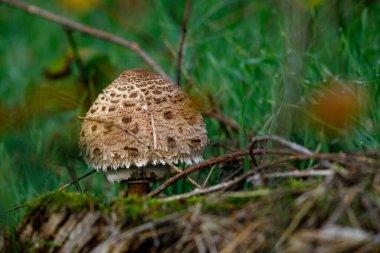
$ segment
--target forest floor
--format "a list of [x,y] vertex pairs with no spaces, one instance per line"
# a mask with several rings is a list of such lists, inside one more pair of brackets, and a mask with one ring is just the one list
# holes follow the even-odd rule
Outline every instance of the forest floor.
[[196,190],[190,193],[156,198],[131,196],[118,198],[110,203],[105,203],[100,200],[85,194],[58,191],[41,196],[29,203],[25,216],[15,231],[3,233],[0,242],[0,252],[146,252],[225,252],[311,252],[380,252],[380,187],[377,160],[370,156],[352,155],[347,160],[343,154],[337,154],[343,164],[349,160],[351,168],[335,165],[329,169],[313,174],[316,170],[279,173],[259,173],[246,181],[257,186],[255,190],[240,190],[244,183],[240,181],[218,191]]

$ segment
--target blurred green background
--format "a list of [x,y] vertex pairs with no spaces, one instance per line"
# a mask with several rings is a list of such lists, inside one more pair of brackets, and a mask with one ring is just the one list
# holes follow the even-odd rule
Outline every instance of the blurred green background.
[[[204,155],[208,158],[248,147],[251,136],[271,134],[279,135],[319,152],[374,150],[379,147],[380,135],[380,86],[380,1],[340,0],[210,0],[206,1],[193,1],[189,18],[182,72],[183,88],[188,92],[206,115],[217,113],[235,121],[240,129],[236,130],[222,124],[213,117],[205,117],[210,144]],[[49,192],[70,181],[74,172],[78,176],[90,171],[79,155],[77,144],[81,122],[75,116],[83,116],[98,93],[124,70],[132,68],[150,68],[132,52],[117,45],[75,32],[68,32],[61,26],[0,3],[0,212],[21,204],[43,193]],[[112,33],[126,39],[138,42],[174,80],[182,18],[186,1],[155,0],[145,1],[66,0],[52,1],[33,0],[28,2],[63,16]],[[117,196],[122,186],[109,184],[102,174],[94,174],[80,182],[83,192],[99,197],[107,203]],[[249,163],[247,159],[244,163],[226,164],[216,169],[209,184],[214,184],[228,177],[231,170],[225,170],[226,166],[249,169]],[[176,194],[193,189],[187,182],[181,181],[168,189],[165,194]],[[16,224],[23,210],[0,216],[0,224]],[[83,67],[83,71],[79,70],[73,50],[73,40]],[[202,183],[208,174],[206,170],[192,176]],[[67,190],[78,191],[73,185]]]

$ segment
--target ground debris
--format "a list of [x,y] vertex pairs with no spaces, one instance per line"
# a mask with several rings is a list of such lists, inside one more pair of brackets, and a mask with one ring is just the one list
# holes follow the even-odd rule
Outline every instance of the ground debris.
[[[378,199],[379,194],[375,176],[366,176],[348,184],[337,176],[333,176],[322,182],[302,182],[285,184],[249,191],[215,193],[205,196],[180,199],[120,198],[108,207],[98,204],[95,199],[71,193],[57,193],[53,196],[43,196],[27,213],[13,237],[13,244],[17,243],[22,252],[191,252],[272,252],[276,250],[280,252],[380,252],[380,237],[378,225],[380,211]],[[2,243],[4,252],[12,248],[12,242],[6,240]],[[77,201],[76,205],[70,202],[71,197]]]
[[[278,153],[286,158],[278,159],[281,163],[319,158],[322,170],[270,171],[277,162],[256,163],[255,169],[215,186],[165,198],[133,197],[119,198],[107,205],[89,195],[57,191],[42,196],[30,202],[24,218],[18,226],[15,232],[5,231],[0,240],[0,252],[175,252],[290,252],[380,252],[380,214],[379,161],[362,154],[317,154],[302,150],[303,154],[292,154],[270,150],[265,152]],[[252,184],[252,176],[260,176],[261,185]],[[242,190],[247,183],[253,190]],[[293,149],[300,149],[286,142]]]
[[367,232],[361,229],[357,229],[348,227],[342,227],[333,225],[319,229],[311,229],[301,230],[296,233],[290,238],[286,252],[290,253],[303,252],[323,252],[328,253],[351,252],[380,252],[380,234],[375,235]]

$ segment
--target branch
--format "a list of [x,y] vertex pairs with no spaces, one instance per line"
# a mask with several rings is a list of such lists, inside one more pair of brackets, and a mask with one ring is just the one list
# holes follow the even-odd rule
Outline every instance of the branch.
[[278,136],[272,135],[274,136],[260,136],[252,138],[252,142],[250,146],[250,150],[252,151],[256,143],[266,141],[273,141],[278,143],[298,153],[305,154],[313,154],[313,152],[305,147],[302,146],[296,143],[291,142],[282,138]]
[[[195,190],[189,193],[182,194],[179,198],[186,198],[194,196],[202,195],[214,192],[221,190],[226,190],[230,188],[240,182],[244,180],[251,175],[255,174],[255,171],[251,170],[241,176],[237,177],[233,179],[207,188]],[[177,175],[171,178],[162,185],[155,190],[151,192],[148,196],[153,197],[159,193],[171,184],[167,184],[171,180],[175,182],[179,179],[181,175],[177,173]],[[289,160],[289,158],[282,158],[273,162],[264,164],[257,167],[260,169],[265,169],[281,163],[285,162]],[[249,150],[244,150],[224,156],[223,157],[233,156],[232,160],[233,159],[238,157],[237,155],[243,156],[249,155]],[[194,166],[188,168],[194,170]],[[185,170],[183,174],[187,174],[187,170]],[[174,196],[171,198],[175,199],[178,197]],[[231,157],[224,160],[231,160]],[[212,160],[217,160],[215,159],[209,159]],[[200,167],[196,169],[201,169]],[[165,185],[166,187],[161,187]],[[222,157],[219,157],[220,160]],[[192,172],[188,172],[188,174],[190,173]],[[241,154],[236,154],[239,153]]]
[[181,32],[180,39],[179,47],[177,57],[177,85],[180,86],[181,82],[181,72],[182,66],[183,50],[185,42],[185,38],[187,33],[187,27],[188,19],[191,7],[191,0],[187,0],[183,18],[182,21],[182,28]]
[[235,180],[228,181],[212,186],[208,188],[201,189],[197,189],[190,192],[178,195],[168,197],[163,200],[165,201],[169,201],[182,199],[186,199],[192,197],[203,195],[215,192],[219,190],[225,189],[233,182],[234,185],[237,178],[233,179]]
[[250,153],[249,152],[248,150],[241,150],[243,151],[239,151],[225,155],[213,158],[210,159],[198,164],[191,166],[185,170],[169,179],[164,183],[148,194],[149,197],[153,197],[157,195],[169,186],[177,181],[183,177],[208,166],[235,159],[241,157],[246,156]]
[[[255,167],[257,165],[256,162],[254,155],[252,153],[256,143],[261,142],[272,141],[277,143],[283,146],[288,148],[293,151],[297,153],[308,155],[311,155],[315,153],[311,151],[311,150],[303,146],[293,142],[291,142],[278,136],[272,135],[274,136],[260,136],[252,138],[252,141],[250,145],[250,153],[251,159]],[[326,167],[331,168],[331,163],[328,161],[322,161],[322,164]]]
[[[329,176],[333,174],[334,172],[331,170],[306,170],[302,171],[298,170],[293,170],[295,171],[281,172],[267,173],[263,175],[266,178],[279,178],[298,177],[303,177],[322,176]],[[250,182],[255,180],[254,176],[252,177],[247,178],[247,182]]]
[[78,31],[83,34],[89,35],[121,46],[129,49],[139,56],[140,58],[152,68],[160,75],[164,78],[170,80],[170,78],[162,68],[135,42],[129,41],[124,39],[120,37],[104,31],[73,21],[55,14],[33,5],[30,5],[21,1],[15,0],[0,0],[0,2],[11,6],[26,12],[33,15],[38,16],[61,25],[69,29]]
[[216,157],[210,159],[195,165],[189,167],[180,173],[170,178],[165,182],[147,195],[151,197],[157,196],[161,192],[174,183],[183,177],[188,175],[194,172],[202,169],[206,167],[225,162],[237,159],[238,158],[249,155],[250,153],[257,154],[267,153],[271,154],[292,155],[293,153],[288,151],[280,150],[254,150],[251,152],[248,150],[237,151],[232,153]]
[[[339,164],[347,165],[353,157],[347,156],[348,155],[343,153],[333,154],[324,154],[314,153],[312,154],[294,154],[284,158],[280,158],[271,162],[260,165],[253,170],[248,170],[245,174],[233,179],[211,187],[193,191],[190,195],[192,196],[209,193],[221,190],[226,190],[254,175],[259,172],[282,163],[294,161],[314,159],[323,161],[325,160],[335,162]],[[150,197],[155,197],[166,188],[177,181],[181,178],[205,167],[226,161],[232,160],[244,156],[251,154],[274,153],[279,154],[276,152],[271,152],[271,150],[254,150],[251,152],[248,150],[243,150],[237,152],[214,158],[211,159],[190,167],[181,173],[174,176],[147,195]],[[362,157],[354,158],[358,161],[366,163],[366,166],[371,165],[377,167],[380,165],[370,159],[362,159]],[[364,174],[376,173],[375,169],[368,168],[360,172]]]

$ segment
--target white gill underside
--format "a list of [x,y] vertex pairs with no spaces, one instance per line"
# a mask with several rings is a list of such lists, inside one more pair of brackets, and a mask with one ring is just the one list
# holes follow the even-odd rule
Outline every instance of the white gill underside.
[[[119,168],[124,168],[127,170],[136,167],[143,170],[146,167],[150,165],[157,166],[161,165],[165,165],[167,164],[164,160],[160,159],[149,161],[148,160],[132,163],[129,161],[121,161],[110,164],[106,162],[102,163],[92,164],[91,167],[99,171],[105,171],[103,172],[112,171],[116,171],[121,169]],[[201,155],[197,155],[192,157],[184,156],[180,158],[172,159],[171,158],[171,162],[175,164],[181,163],[185,163],[186,165],[190,165],[199,163],[203,161],[203,157]],[[88,164],[92,161],[86,161]]]
[[114,183],[133,181],[143,180],[154,181],[160,180],[169,175],[171,170],[169,166],[164,166],[160,165],[162,166],[149,166],[142,168],[135,168],[137,167],[127,169],[111,170],[106,171],[105,173],[109,182]]

